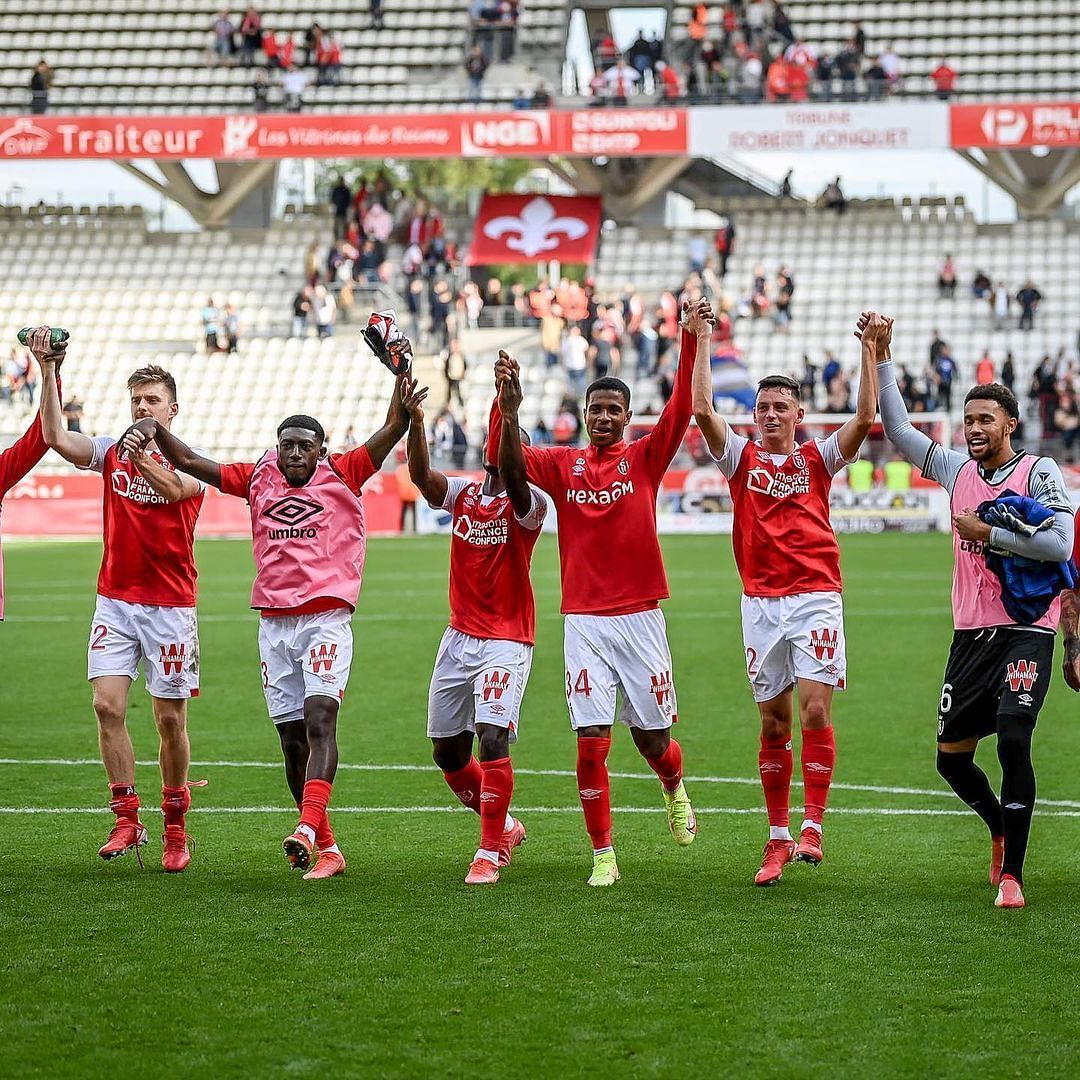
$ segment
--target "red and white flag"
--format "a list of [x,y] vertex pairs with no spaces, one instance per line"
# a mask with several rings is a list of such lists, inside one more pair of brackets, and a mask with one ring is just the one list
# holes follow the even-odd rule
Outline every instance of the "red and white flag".
[[471,247],[466,262],[471,265],[535,263],[556,260],[567,263],[591,263],[594,256],[601,223],[602,203],[600,196],[555,196],[528,194],[524,195],[485,195],[477,218]]

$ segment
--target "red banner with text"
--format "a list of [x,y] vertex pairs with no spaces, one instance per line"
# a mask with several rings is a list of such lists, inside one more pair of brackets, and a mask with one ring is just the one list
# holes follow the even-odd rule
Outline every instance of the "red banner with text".
[[1051,149],[1080,147],[1080,103],[1060,102],[976,105],[956,105],[951,108],[950,143],[955,148],[976,148],[1001,149],[1043,146]]

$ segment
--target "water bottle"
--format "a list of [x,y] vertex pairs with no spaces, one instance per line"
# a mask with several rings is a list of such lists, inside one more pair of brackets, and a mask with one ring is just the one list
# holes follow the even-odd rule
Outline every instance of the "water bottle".
[[[69,334],[66,329],[58,327],[52,327],[50,334],[50,343],[53,348],[69,339]],[[26,327],[19,331],[17,337],[21,345],[27,346],[29,334],[36,328],[30,327]]]

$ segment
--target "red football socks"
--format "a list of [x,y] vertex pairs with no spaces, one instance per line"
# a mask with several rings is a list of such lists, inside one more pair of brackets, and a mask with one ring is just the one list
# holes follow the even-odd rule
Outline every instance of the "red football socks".
[[136,822],[139,817],[140,802],[134,786],[121,784],[110,784],[111,799],[108,807],[119,818],[126,818]]
[[312,833],[316,833],[325,817],[331,794],[332,786],[331,782],[319,778],[305,781],[303,792],[303,799],[299,824],[308,827]]
[[162,808],[165,826],[178,826],[183,827],[185,823],[185,815],[191,804],[190,790],[186,785],[180,787],[162,786]]
[[[318,849],[325,850],[331,847],[335,844],[335,839],[334,834],[329,822],[328,814],[324,814],[322,819],[315,830],[315,844]],[[297,804],[297,810],[302,812],[302,804]]]
[[477,813],[481,812],[480,796],[483,784],[483,773],[480,763],[473,755],[466,766],[456,771],[443,773],[447,784],[463,805]]
[[786,829],[789,825],[789,803],[793,761],[790,738],[768,739],[763,735],[759,752],[759,767],[770,827]]
[[665,789],[669,792],[674,792],[683,778],[683,763],[681,747],[675,739],[671,738],[667,747],[663,754],[654,758],[646,758],[647,762],[657,775]]
[[804,815],[806,819],[820,826],[826,806],[836,755],[834,729],[831,725],[822,729],[805,729],[802,734],[802,767],[804,786]]
[[609,776],[606,762],[611,742],[610,736],[600,738],[578,738],[577,776],[580,798],[588,832],[595,850],[612,847],[612,832]]
[[482,784],[480,799],[481,837],[480,848],[490,851],[496,851],[501,843],[514,785],[513,767],[509,756],[496,760],[481,762]]

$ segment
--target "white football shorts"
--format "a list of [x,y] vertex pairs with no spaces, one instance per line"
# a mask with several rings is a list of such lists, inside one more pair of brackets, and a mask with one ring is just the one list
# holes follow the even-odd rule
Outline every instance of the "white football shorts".
[[742,622],[747,672],[756,702],[767,701],[779,696],[800,678],[844,689],[846,680],[846,650],[842,596],[835,592],[813,592],[786,597],[742,597]]
[[325,612],[292,616],[261,616],[259,628],[259,646],[263,687],[270,719],[276,724],[303,719],[305,699],[323,695],[342,701],[349,678],[353,652],[352,613],[347,607]]
[[199,647],[196,609],[192,607],[174,607],[129,603],[98,595],[89,638],[87,671],[89,680],[107,676],[125,676],[135,681],[142,662],[148,694],[160,699],[186,699],[199,695]]
[[443,635],[436,659],[429,690],[427,735],[431,738],[446,738],[468,731],[475,732],[477,723],[508,729],[510,742],[516,741],[522,700],[531,670],[533,650],[530,645],[502,639],[479,639],[448,626]]
[[564,651],[567,698],[572,728],[613,725],[616,715],[617,696],[622,699],[618,719],[628,726],[648,730],[667,729],[677,720],[677,704],[664,616],[659,607],[641,612],[619,616],[567,615],[564,621]]

